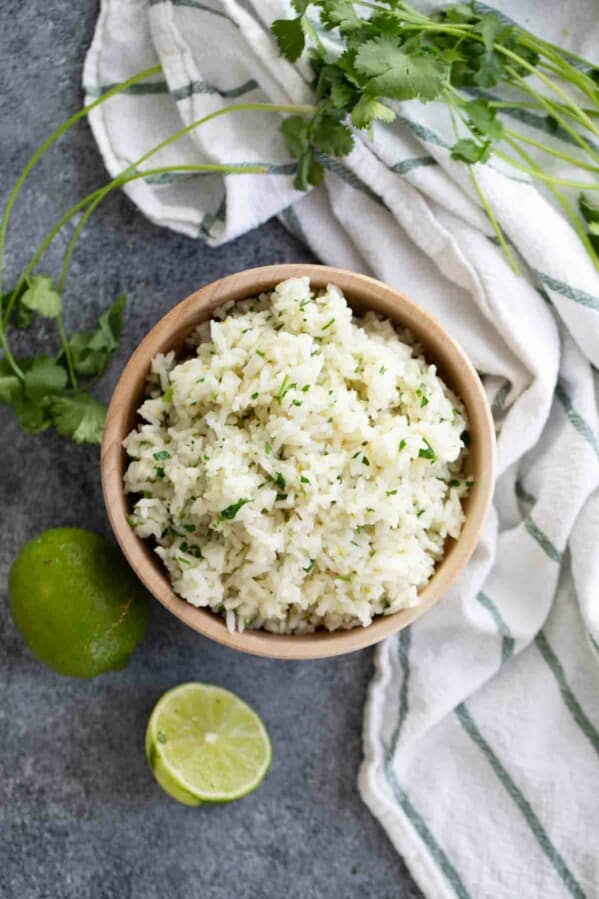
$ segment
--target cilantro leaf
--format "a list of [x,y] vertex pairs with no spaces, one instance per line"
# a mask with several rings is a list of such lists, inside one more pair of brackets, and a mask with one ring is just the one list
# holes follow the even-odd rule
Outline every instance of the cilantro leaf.
[[100,315],[98,322],[98,327],[89,345],[91,350],[106,350],[110,352],[114,351],[118,346],[119,340],[123,329],[124,321],[123,314],[126,303],[126,294],[121,294],[117,299],[104,313]]
[[451,158],[460,161],[462,161],[470,165],[479,162],[486,162],[490,155],[491,149],[491,145],[489,141],[480,144],[473,140],[468,138],[458,140],[451,149]]
[[67,371],[52,358],[47,356],[40,356],[33,360],[30,367],[25,373],[25,396],[33,402],[41,402],[45,397],[57,394],[63,391],[67,383]]
[[315,145],[319,148],[322,153],[333,156],[344,156],[351,152],[354,142],[353,136],[349,128],[329,116],[324,116],[317,124],[314,130],[313,139]]
[[599,253],[599,206],[595,205],[584,193],[580,193],[578,200],[579,210],[588,227],[589,237],[591,243],[596,253]]
[[476,14],[473,4],[467,3],[459,3],[442,11],[442,20],[445,21],[459,23],[470,22],[475,18]]
[[582,193],[579,195],[578,202],[580,211],[585,221],[589,224],[599,224],[599,206],[594,204],[592,200],[586,194]]
[[81,331],[72,335],[69,341],[74,367],[77,373],[87,377],[101,374],[104,370],[108,360],[108,353],[102,350],[91,350],[89,344],[95,332],[91,331]]
[[418,453],[418,457],[429,460],[432,462],[435,462],[437,458],[434,450],[431,445],[426,438],[422,438],[425,445],[425,447],[420,448]]
[[293,158],[298,159],[298,165],[293,185],[299,190],[307,190],[310,184],[317,185],[321,183],[324,177],[324,167],[315,159],[314,150],[311,144],[309,129],[309,123],[300,116],[292,116],[283,121],[280,127],[288,149]]
[[284,138],[288,149],[292,157],[299,160],[305,153],[309,146],[308,123],[305,119],[300,116],[290,116],[281,123],[280,131]]
[[[325,175],[325,171],[323,165],[318,161],[312,157],[310,157],[309,164],[307,171],[307,183],[316,186],[320,185],[324,179]],[[297,186],[297,180],[296,182],[296,188]]]
[[14,322],[17,328],[21,329],[25,329],[29,328],[34,318],[34,314],[31,310],[24,306],[20,297],[16,302],[14,316]]
[[8,362],[4,359],[0,359],[0,404],[12,404],[21,394],[21,382],[14,373]]
[[24,290],[20,289],[17,295],[16,289],[0,296],[0,311],[5,314],[9,302],[13,301],[13,306],[11,314],[11,323],[20,329],[25,329],[29,327],[33,320],[34,314],[32,310],[25,307],[22,302],[22,297]]
[[351,119],[354,126],[361,129],[369,127],[373,121],[378,120],[388,123],[395,119],[395,113],[387,106],[374,98],[363,95],[351,111]]
[[362,92],[367,81],[367,77],[360,72],[356,66],[356,59],[357,51],[354,49],[347,49],[336,61],[335,68],[342,73],[344,78],[349,84],[354,86],[358,91]]
[[15,402],[20,393],[20,383],[18,378],[14,375],[0,375],[0,404],[10,404]]
[[62,300],[60,295],[55,289],[53,280],[50,276],[38,275],[30,278],[26,289],[20,298],[20,304],[29,310],[47,318],[56,318],[62,312]]
[[82,391],[71,396],[61,396],[53,398],[48,405],[56,431],[64,436],[72,438],[76,443],[101,444],[106,412],[105,407],[92,396]]
[[347,33],[361,28],[363,23],[355,11],[353,4],[350,0],[324,0],[321,6],[321,21],[330,29],[339,28],[342,33]]
[[337,80],[330,88],[330,99],[334,108],[339,109],[346,109],[356,99],[357,95],[355,89],[348,83],[344,80]]
[[220,512],[220,518],[224,520],[233,520],[240,508],[251,501],[250,499],[244,499],[242,498],[235,503],[226,508]]
[[48,414],[47,403],[44,401],[41,402],[23,397],[16,400],[14,406],[17,419],[21,428],[28,433],[38,433],[47,430],[52,424],[51,419]]
[[99,318],[97,331],[86,330],[73,334],[69,341],[75,369],[77,373],[87,377],[99,375],[105,370],[111,353],[117,348],[123,325],[123,312],[126,301],[125,295],[121,295]]
[[400,100],[417,98],[423,101],[433,100],[438,97],[448,76],[448,68],[444,60],[424,53],[408,55],[387,37],[378,37],[362,45],[356,53],[355,64],[358,71],[369,77],[365,87],[367,93]]
[[474,81],[479,87],[488,88],[495,86],[505,77],[505,68],[498,54],[494,52],[485,51],[480,57],[477,70],[474,76]]
[[281,55],[291,62],[296,61],[301,55],[304,49],[305,43],[305,36],[301,20],[301,16],[293,19],[281,19],[275,20],[272,24],[271,29],[277,41]]
[[483,38],[485,49],[489,53],[493,51],[493,46],[496,40],[501,33],[506,30],[504,25],[496,13],[490,12],[482,16],[482,17],[475,27],[475,30],[479,32]]
[[495,12],[484,14],[474,29],[481,34],[484,44],[484,52],[480,55],[477,63],[475,63],[476,72],[474,76],[474,82],[481,87],[489,88],[495,85],[505,77],[505,67],[502,59],[494,49],[494,44],[500,41],[504,46],[509,43],[513,35],[513,28],[504,24]]
[[464,108],[475,131],[482,136],[485,136],[493,140],[502,138],[504,129],[502,123],[497,117],[496,110],[491,106],[487,100],[480,98],[464,104]]

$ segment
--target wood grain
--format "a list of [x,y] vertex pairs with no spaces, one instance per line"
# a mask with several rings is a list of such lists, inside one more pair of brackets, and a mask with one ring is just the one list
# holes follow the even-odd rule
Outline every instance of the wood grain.
[[[284,264],[257,268],[236,273],[198,290],[167,313],[141,342],[127,364],[116,387],[108,412],[101,457],[101,471],[105,503],[113,532],[128,561],[150,592],[170,611],[191,628],[220,643],[248,653],[282,659],[311,659],[343,654],[374,644],[420,617],[441,598],[468,561],[478,543],[493,493],[495,445],[493,422],[480,379],[464,353],[434,318],[399,292],[367,276],[325,266]],[[127,522],[128,500],[123,489],[123,475],[127,463],[122,441],[136,424],[151,360],[157,353],[180,351],[191,330],[225,302],[242,300],[273,288],[281,280],[308,274],[314,288],[323,288],[329,283],[338,284],[355,310],[374,309],[403,327],[408,327],[422,346],[427,360],[437,365],[440,376],[463,399],[469,417],[471,442],[467,471],[476,482],[465,504],[466,521],[458,541],[448,540],[447,553],[421,593],[417,607],[375,619],[370,626],[332,632],[321,631],[307,635],[277,635],[262,631],[228,632],[222,617],[191,605],[173,593],[165,570],[149,543],[139,539]]]

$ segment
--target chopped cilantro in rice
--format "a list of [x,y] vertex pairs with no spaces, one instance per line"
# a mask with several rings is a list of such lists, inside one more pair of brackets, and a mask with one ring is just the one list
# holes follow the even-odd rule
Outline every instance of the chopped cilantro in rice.
[[[464,473],[469,427],[461,401],[447,388],[406,332],[398,332],[391,322],[371,313],[356,319],[337,286],[313,293],[307,277],[281,282],[271,294],[226,306],[195,331],[193,356],[177,363],[172,353],[154,358],[148,384],[148,397],[139,410],[141,422],[124,443],[130,459],[124,486],[135,498],[131,522],[140,538],[153,538],[176,592],[189,602],[224,615],[230,627],[301,633],[323,627],[331,630],[369,624],[374,617],[414,605],[444,554],[447,537],[458,538],[464,518],[461,502],[471,485]],[[192,533],[193,544],[181,542],[181,535]]]

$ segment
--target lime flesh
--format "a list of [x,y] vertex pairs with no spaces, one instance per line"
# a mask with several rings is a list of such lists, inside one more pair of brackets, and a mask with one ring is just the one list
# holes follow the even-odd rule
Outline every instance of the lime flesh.
[[269,736],[259,716],[244,702],[232,693],[222,688],[200,683],[186,683],[166,692],[152,711],[146,734],[146,754],[156,780],[169,795],[181,802],[196,806],[203,802],[229,802],[247,795],[260,784],[270,765],[272,754]]

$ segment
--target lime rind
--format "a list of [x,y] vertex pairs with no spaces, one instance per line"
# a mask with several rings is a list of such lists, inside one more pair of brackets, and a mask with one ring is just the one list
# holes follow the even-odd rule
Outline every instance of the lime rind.
[[272,749],[268,734],[261,719],[253,709],[234,694],[223,688],[201,683],[187,683],[166,692],[156,705],[149,720],[146,738],[146,753],[156,779],[169,794],[188,804],[230,802],[248,795],[261,783],[271,763]]
[[165,767],[160,757],[151,741],[148,730],[146,736],[145,749],[148,763],[157,782],[167,794],[179,802],[191,806],[197,806],[202,804],[202,801],[179,784],[177,780],[172,777],[169,771]]
[[148,612],[147,594],[117,549],[103,537],[93,532],[77,528],[54,528],[41,533],[22,548],[11,567],[8,579],[8,592],[13,620],[33,655],[53,670],[64,676],[87,678],[124,668],[144,634]]

